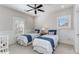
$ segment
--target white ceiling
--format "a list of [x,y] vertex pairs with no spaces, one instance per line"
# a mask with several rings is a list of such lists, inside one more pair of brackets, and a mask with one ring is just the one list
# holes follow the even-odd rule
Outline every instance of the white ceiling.
[[[40,8],[46,11],[43,13],[48,12],[52,11],[52,12],[62,9],[72,7],[74,5],[68,4],[43,4],[43,6],[44,7]],[[35,16],[34,11],[26,12],[26,10],[32,9],[25,4],[4,4],[3,6],[13,9],[14,9],[21,12],[29,14]],[[42,13],[44,12],[38,12],[37,16],[38,15]],[[32,4],[32,6],[33,6],[33,5]]]

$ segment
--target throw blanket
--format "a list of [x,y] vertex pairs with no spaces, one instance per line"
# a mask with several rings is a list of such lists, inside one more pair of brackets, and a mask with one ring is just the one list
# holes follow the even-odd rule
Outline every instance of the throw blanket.
[[30,35],[26,35],[24,34],[23,36],[27,37],[28,41],[28,43],[32,41],[32,36]]
[[55,49],[54,40],[52,38],[44,37],[37,37],[37,38],[45,40],[50,42],[52,47],[53,51],[55,51],[54,47]]

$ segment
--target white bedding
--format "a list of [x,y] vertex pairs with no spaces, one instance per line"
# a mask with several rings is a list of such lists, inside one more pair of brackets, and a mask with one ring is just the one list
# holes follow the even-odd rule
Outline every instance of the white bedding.
[[[18,44],[25,46],[26,46],[32,43],[33,42],[29,42],[28,44],[28,40],[27,37],[26,37],[22,35],[20,36],[18,36],[17,39]],[[25,35],[31,35],[32,36],[32,40],[36,37],[40,36],[38,35],[40,34],[32,33],[28,33]]]
[[[49,41],[44,40],[37,38],[35,38],[33,42],[33,50],[35,50],[40,53],[48,53],[46,54],[51,53],[53,52],[53,51],[52,47]],[[58,36],[56,35],[43,35],[43,37],[53,38],[55,47],[57,46],[58,40]]]

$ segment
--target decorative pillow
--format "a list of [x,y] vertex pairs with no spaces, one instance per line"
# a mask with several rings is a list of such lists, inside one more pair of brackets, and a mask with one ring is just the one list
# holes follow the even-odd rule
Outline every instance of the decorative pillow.
[[56,35],[57,34],[57,30],[48,30],[48,34],[51,35]]

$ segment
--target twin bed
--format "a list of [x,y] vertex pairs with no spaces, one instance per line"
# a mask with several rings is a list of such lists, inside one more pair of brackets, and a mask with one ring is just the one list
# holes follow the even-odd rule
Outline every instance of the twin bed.
[[58,43],[58,39],[57,30],[48,30],[48,34],[47,35],[43,35],[41,36],[38,34],[33,33],[31,34],[25,34],[18,37],[17,40],[18,44],[25,46],[26,46],[32,43],[33,49],[34,50],[40,53],[49,54],[53,53],[54,52],[56,47]]
[[39,36],[39,34],[35,33],[26,33],[28,34],[24,34],[22,35],[17,37],[17,43],[20,45],[26,46],[32,43],[34,39],[35,38]]
[[54,52],[57,45],[58,40],[56,35],[43,35],[43,36],[35,38],[33,42],[33,50],[34,50],[40,53],[46,53],[44,54],[48,53],[46,54],[50,53],[49,54]]

